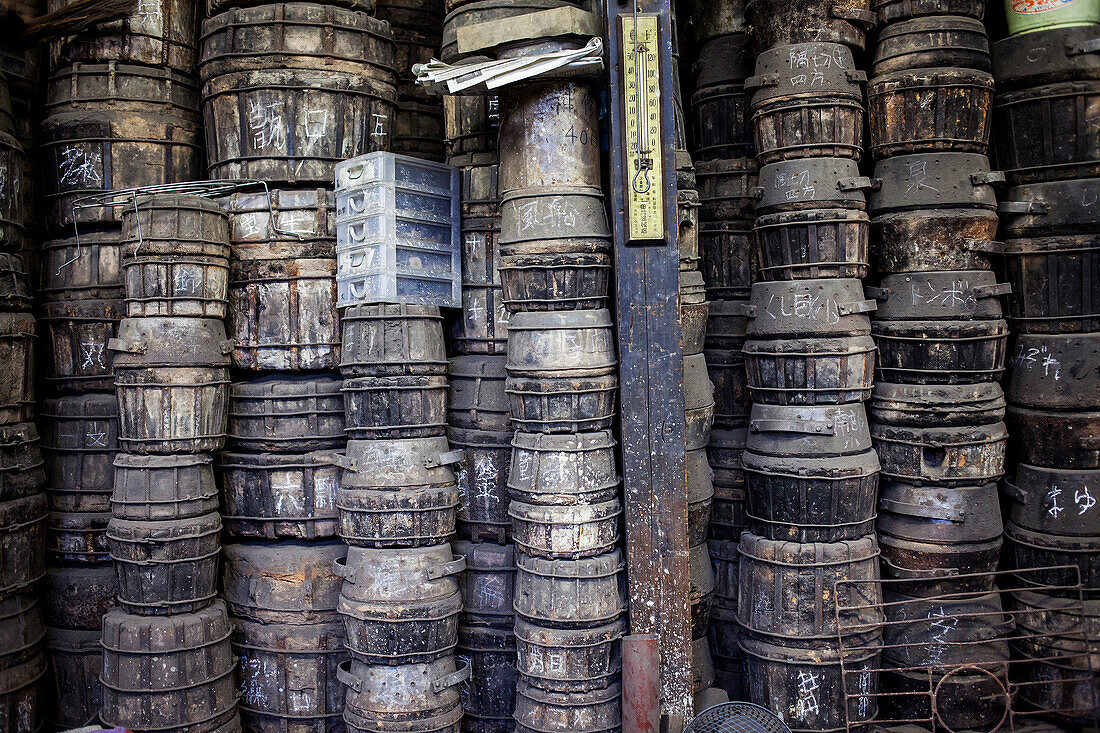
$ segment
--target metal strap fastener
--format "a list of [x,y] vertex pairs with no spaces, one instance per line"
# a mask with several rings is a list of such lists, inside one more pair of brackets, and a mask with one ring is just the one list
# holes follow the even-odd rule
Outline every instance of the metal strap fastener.
[[746,89],[751,89],[769,86],[777,86],[779,82],[779,74],[763,74],[748,77],[743,84]]
[[750,429],[759,432],[781,432],[803,434],[836,436],[835,422],[831,421],[767,419],[756,419],[750,421]]
[[1003,201],[998,204],[998,213],[1005,214],[1035,214],[1044,215],[1049,213],[1052,207],[1049,203],[1043,202]]
[[338,666],[336,673],[337,679],[355,692],[360,694],[362,687],[362,679],[350,673],[351,661],[345,661]]
[[466,556],[457,556],[454,560],[438,565],[428,567],[425,572],[428,580],[434,580],[459,573],[466,569]]
[[858,176],[856,177],[842,177],[837,180],[837,188],[841,191],[872,190],[878,190],[881,186],[881,179],[867,177],[865,176]]
[[1083,54],[1100,53],[1100,36],[1078,44],[1067,44],[1065,50],[1067,56],[1071,56]]
[[116,337],[108,339],[107,349],[111,351],[129,353],[139,355],[145,355],[147,352],[147,345],[124,340]]
[[971,289],[977,297],[981,298],[996,297],[1010,294],[1012,291],[1011,283],[998,283],[987,285],[983,285],[973,286]]
[[1031,497],[1028,493],[1008,480],[1003,481],[1003,492],[1015,501],[1025,506],[1029,506]]
[[865,289],[865,293],[870,297],[877,300],[888,300],[891,293],[891,289],[872,286],[867,286]]
[[423,464],[425,468],[434,468],[449,465],[464,463],[466,459],[464,451],[450,451],[441,454],[435,458],[425,458]]
[[876,26],[878,21],[878,17],[876,13],[872,11],[848,7],[834,4],[830,6],[830,16],[836,19],[848,20],[856,22],[868,28],[872,28]]
[[309,458],[316,464],[321,465],[335,465],[345,470],[357,473],[359,472],[358,462],[353,459],[349,458],[344,454],[322,451],[317,451],[308,454]]
[[1005,182],[1006,178],[1004,172],[1000,171],[989,171],[985,172],[970,173],[969,178],[972,185],[1000,184]]
[[988,240],[969,238],[963,239],[964,248],[969,251],[1000,255],[1004,253],[1005,246],[1004,242],[992,240]]
[[432,681],[432,691],[438,694],[451,687],[461,684],[470,678],[471,670],[471,665],[468,663],[461,668],[441,678],[436,679]]
[[966,511],[953,508],[940,503],[928,504],[917,504],[886,498],[880,498],[880,509],[901,515],[958,522],[964,521],[966,517]]
[[837,311],[840,316],[844,316],[853,315],[871,312],[877,310],[877,304],[873,299],[853,302],[837,304]]

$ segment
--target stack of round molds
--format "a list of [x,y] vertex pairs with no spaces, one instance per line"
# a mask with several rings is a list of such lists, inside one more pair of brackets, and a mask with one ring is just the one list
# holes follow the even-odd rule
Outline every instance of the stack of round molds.
[[612,432],[618,384],[614,326],[606,306],[611,266],[611,242],[599,171],[598,103],[590,83],[540,81],[509,88],[501,101],[499,189],[501,198],[500,273],[508,321],[505,392],[514,435],[507,482],[515,567],[514,624],[518,676],[514,713],[515,731],[565,730],[564,721],[583,721],[594,730],[619,730],[620,661],[619,640],[625,632],[625,579],[618,549],[621,508]]
[[467,558],[467,571],[460,578],[464,611],[460,619],[458,654],[471,662],[471,679],[463,689],[464,730],[473,733],[494,733],[514,730],[516,667],[513,597],[515,566],[507,483],[512,441],[505,388],[508,314],[504,304],[500,268],[500,214],[497,127],[499,123],[499,98],[495,96],[448,96],[443,99],[448,161],[459,169],[461,181],[461,310],[451,316],[448,326],[448,437],[453,448],[465,452],[465,465],[459,468],[460,503],[455,551]]
[[226,314],[229,249],[227,216],[217,203],[202,196],[160,194],[138,198],[122,212],[123,277],[127,315],[106,347],[114,354],[114,382],[119,412],[118,443],[106,541],[117,572],[119,607],[103,617],[102,721],[136,731],[193,730],[229,733],[240,730],[234,669],[236,665],[229,638],[232,627],[225,603],[217,597],[222,521],[210,454],[224,446],[228,408],[230,349],[222,320]]
[[[1006,680],[1004,635],[1011,626],[994,623],[1000,604],[991,575],[971,581],[966,589],[941,578],[955,573],[992,573],[998,564],[1001,524],[995,483],[1003,473],[1005,452],[1004,395],[998,383],[1005,364],[1007,330],[999,298],[1009,290],[989,271],[998,252],[995,185],[1002,177],[991,170],[986,154],[990,135],[993,88],[986,34],[981,21],[985,3],[965,0],[945,4],[882,2],[876,8],[883,23],[868,89],[870,142],[877,188],[870,197],[874,263],[880,276],[873,330],[879,353],[879,377],[871,403],[872,432],[884,474],[878,523],[891,634],[911,635],[917,630],[898,624],[918,608],[935,602],[948,623],[959,626],[949,639],[975,643],[966,660],[977,668],[947,676],[953,662],[932,646],[892,639],[884,657],[883,689],[896,693],[882,700],[881,718],[932,720],[935,713],[946,726],[966,728],[987,725],[1000,716],[1000,707],[981,696]],[[928,695],[910,694],[931,684],[958,691],[960,703],[934,706]],[[958,622],[975,612],[976,602],[994,608],[971,625]],[[964,590],[971,595],[940,597]]]
[[1046,636],[1011,642],[1017,659],[1030,660],[1022,695],[1030,705],[1055,708],[1066,725],[1088,725],[1100,704],[1100,691],[1084,655],[1058,658],[1063,628],[1093,628],[1098,614],[1100,525],[1096,522],[1097,481],[1100,477],[1100,382],[1098,376],[1100,337],[1100,261],[1097,250],[1097,215],[1090,203],[1100,192],[1097,101],[1100,94],[1100,57],[1090,51],[1100,45],[1100,16],[1086,4],[1068,2],[1031,15],[1008,10],[1009,36],[992,44],[996,94],[993,100],[994,152],[1010,186],[1001,199],[1001,236],[1005,244],[1005,272],[1013,291],[1006,299],[1008,324],[1015,342],[1010,354],[1007,399],[1009,474],[1001,486],[1009,507],[1004,530],[1009,560],[1016,569],[1075,565],[1077,570],[1022,573],[1021,577],[1045,584],[1083,587],[1084,605],[1058,597],[1078,592],[1052,589],[1011,594],[1020,627],[1027,633]]
[[[821,731],[862,724],[876,717],[882,615],[877,543],[874,526],[880,464],[871,445],[865,403],[871,394],[875,352],[868,313],[874,309],[859,280],[868,275],[870,231],[866,194],[872,181],[860,175],[864,125],[864,73],[856,65],[874,18],[869,2],[788,4],[769,0],[750,0],[744,9],[756,43],[756,68],[749,80],[751,121],[759,170],[754,227],[757,282],[753,284],[743,351],[751,409],[742,460],[746,489],[745,532],[741,535],[737,615],[750,699],[780,715],[794,731]],[[819,594],[814,588],[835,588],[835,593]],[[838,616],[836,605],[853,608]]]
[[[72,715],[51,715],[47,702],[40,698],[48,663],[44,648],[49,624],[49,656],[64,669],[73,669],[72,657],[95,664],[96,654],[82,652],[98,640],[97,619],[83,629],[76,615],[43,613],[41,581],[46,572],[47,525],[56,514],[47,515],[48,503],[56,510],[67,508],[53,493],[44,493],[43,448],[34,420],[36,409],[36,344],[40,327],[30,312],[33,292],[24,251],[33,245],[26,231],[29,191],[22,178],[26,161],[24,149],[15,136],[15,120],[5,74],[0,72],[0,172],[7,185],[0,186],[0,372],[3,376],[0,398],[0,533],[4,536],[0,575],[0,634],[5,640],[0,666],[4,702],[0,720],[6,729],[28,733],[41,725],[44,716],[63,724],[83,724],[95,713],[98,688],[83,676],[74,686]],[[50,546],[62,534],[49,532]],[[62,479],[57,487],[62,490],[73,484]],[[100,493],[98,505],[101,510],[106,501]],[[79,564],[74,564],[71,575],[80,573]],[[103,555],[95,558],[102,570]],[[73,512],[75,520],[85,516]]]
[[464,461],[463,451],[452,451],[445,434],[447,381],[442,318],[437,307],[418,305],[382,304],[352,306],[344,312],[341,366],[348,443],[345,452],[330,457],[343,471],[336,497],[339,535],[349,546],[346,560],[337,561],[336,571],[343,579],[337,609],[343,621],[349,660],[339,667],[338,677],[347,688],[343,722],[351,730],[372,731],[392,720],[419,731],[456,730],[462,718],[459,686],[470,677],[470,663],[455,659],[462,600],[457,575],[466,567],[465,559],[451,552],[460,497],[455,467]]

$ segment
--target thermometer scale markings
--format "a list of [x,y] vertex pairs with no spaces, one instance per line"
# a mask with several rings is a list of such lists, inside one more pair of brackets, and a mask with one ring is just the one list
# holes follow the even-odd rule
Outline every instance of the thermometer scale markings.
[[627,212],[630,240],[664,240],[663,162],[659,68],[658,17],[651,14],[622,15],[624,85],[625,103],[624,107],[626,146],[626,179]]

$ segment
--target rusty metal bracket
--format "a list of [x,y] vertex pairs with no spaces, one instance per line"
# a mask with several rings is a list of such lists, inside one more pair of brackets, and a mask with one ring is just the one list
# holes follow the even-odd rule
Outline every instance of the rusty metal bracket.
[[433,468],[450,465],[465,463],[466,460],[465,451],[457,450],[441,454],[434,458],[425,458],[423,462],[425,468]]
[[467,662],[463,667],[441,678],[432,680],[432,689],[437,694],[448,688],[462,683],[469,679],[471,672],[471,665]]
[[986,172],[971,173],[969,177],[972,185],[1001,184],[1006,182],[1006,177],[1003,171],[990,171]]
[[431,566],[426,569],[426,577],[430,580],[435,580],[462,572],[466,569],[466,557],[462,555],[449,562],[435,566]]
[[998,204],[998,213],[1005,214],[1035,214],[1044,215],[1050,213],[1051,209],[1051,204],[1044,202],[1003,201]]
[[967,250],[977,252],[1000,255],[1004,253],[1005,245],[1002,241],[965,238],[963,242]]
[[1079,55],[1084,54],[1100,53],[1100,36],[1089,41],[1078,44],[1068,44],[1065,48],[1067,56]]
[[874,11],[866,10],[844,6],[837,4],[830,5],[830,15],[834,18],[844,20],[850,20],[861,24],[868,28],[874,28],[878,22],[878,16]]

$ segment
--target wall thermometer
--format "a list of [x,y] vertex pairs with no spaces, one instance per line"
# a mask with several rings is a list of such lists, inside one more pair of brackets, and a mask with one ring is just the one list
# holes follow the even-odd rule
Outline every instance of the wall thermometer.
[[628,240],[665,240],[662,130],[662,107],[659,72],[658,15],[641,13],[620,15],[622,35],[622,67],[624,71],[624,111],[626,179],[623,186],[626,199],[626,213],[628,224]]

